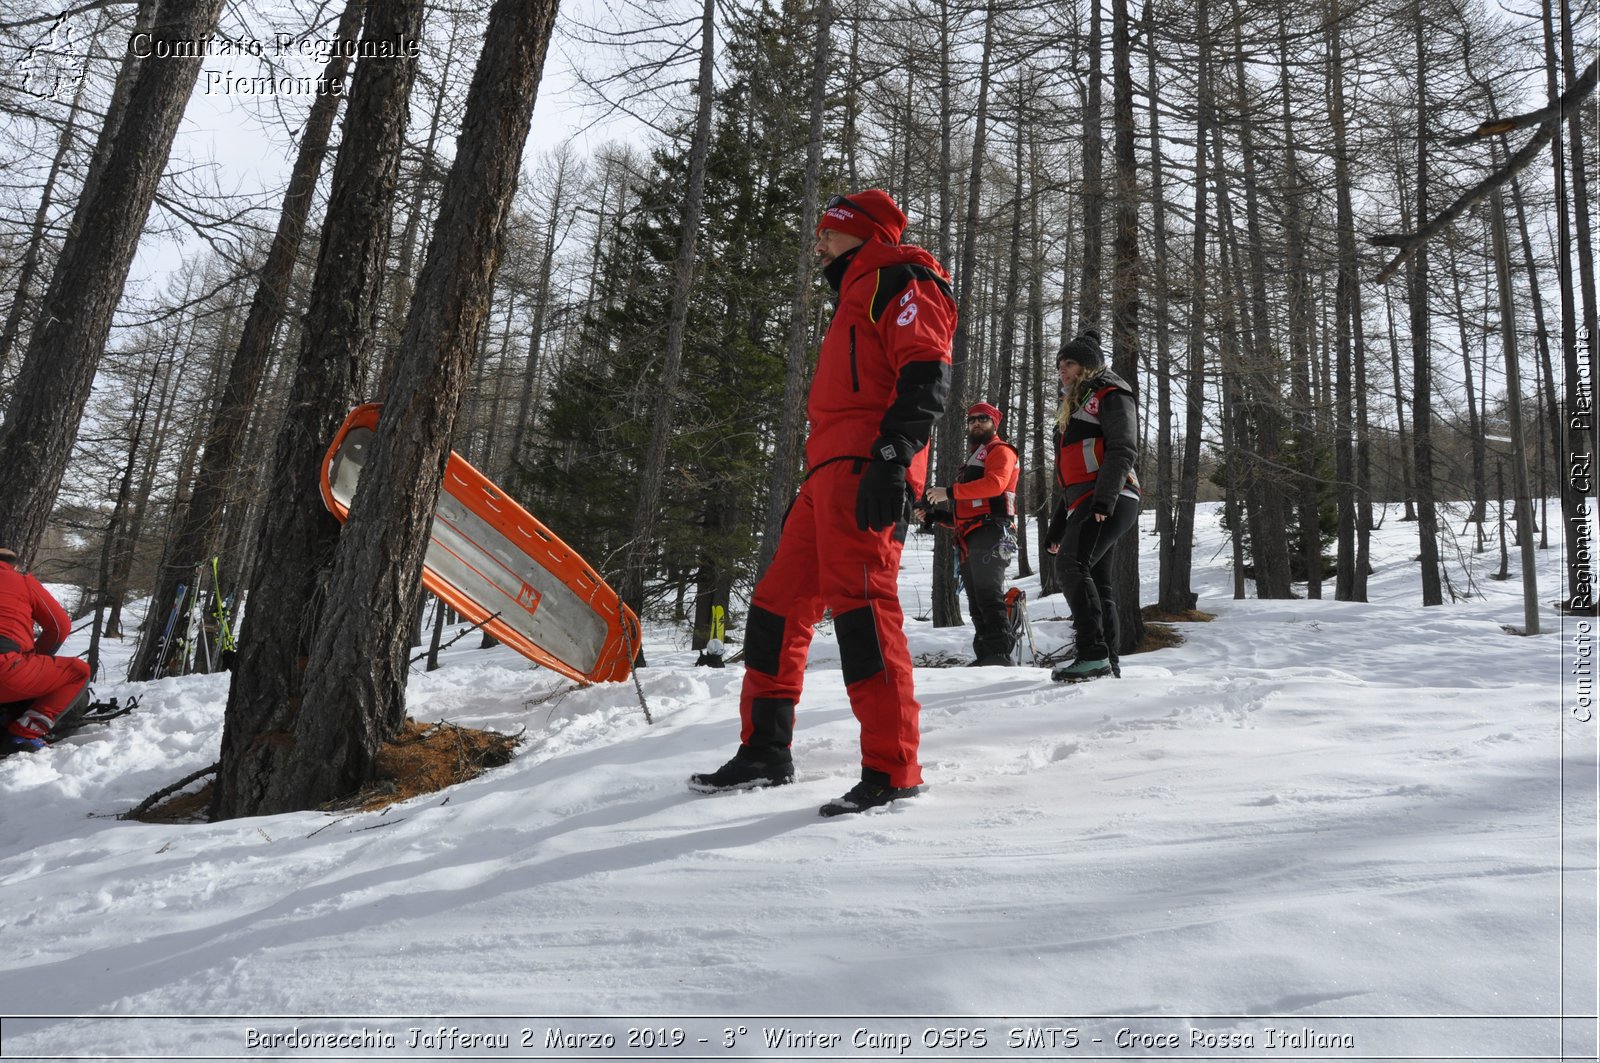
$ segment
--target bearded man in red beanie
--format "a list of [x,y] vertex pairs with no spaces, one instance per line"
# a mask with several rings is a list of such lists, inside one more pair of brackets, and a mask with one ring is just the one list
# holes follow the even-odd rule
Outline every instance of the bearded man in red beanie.
[[824,817],[859,812],[919,793],[922,777],[918,756],[920,715],[898,593],[898,573],[911,500],[921,495],[926,479],[928,439],[947,397],[956,308],[946,272],[929,252],[900,242],[907,218],[887,192],[872,189],[830,199],[817,226],[815,246],[824,278],[839,300],[821,346],[806,409],[811,428],[806,447],[808,473],[786,519],[774,558],[755,589],[746,625],[739,750],[720,770],[690,776],[690,788],[705,793],[789,784],[793,779],[792,733],[814,626],[828,610],[833,619],[846,689],[861,730],[861,781],[845,795],[820,807]]
[[945,508],[918,507],[919,518],[955,527],[962,578],[975,631],[974,643],[975,667],[1011,665],[1014,639],[1004,600],[1006,571],[1017,549],[1014,527],[1019,469],[1017,449],[998,434],[1002,411],[987,402],[974,403],[966,412],[970,455],[951,487],[930,487],[926,501]]

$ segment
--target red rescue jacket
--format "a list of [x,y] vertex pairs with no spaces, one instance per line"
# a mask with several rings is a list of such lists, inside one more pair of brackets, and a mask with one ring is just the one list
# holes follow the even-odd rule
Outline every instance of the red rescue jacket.
[[[6,640],[17,649],[10,650],[0,643],[0,652],[35,652],[52,655],[65,640],[70,631],[70,619],[63,608],[31,574],[17,571],[11,564],[0,561],[0,639]],[[34,635],[35,622],[42,631],[36,643]]]
[[1012,444],[997,436],[973,449],[950,491],[952,513],[958,534],[964,536],[992,517],[997,517],[1012,525],[1016,509],[1016,493],[1020,472],[1017,452]]
[[919,247],[870,241],[857,249],[840,282],[838,305],[822,342],[806,409],[811,427],[805,451],[809,469],[846,457],[889,460],[908,466],[908,486],[919,497],[926,482],[927,444],[934,421],[943,413],[957,312],[945,272],[932,255]]

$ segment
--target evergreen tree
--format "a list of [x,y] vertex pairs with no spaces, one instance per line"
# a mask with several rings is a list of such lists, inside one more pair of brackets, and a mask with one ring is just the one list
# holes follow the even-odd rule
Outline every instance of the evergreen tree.
[[[732,583],[752,579],[781,403],[795,242],[811,238],[799,230],[807,128],[791,102],[806,84],[809,62],[799,4],[762,5],[734,27],[728,49],[732,77],[715,98],[716,126],[708,160],[696,274],[661,505],[647,582],[647,602],[682,601],[692,587],[700,641],[713,604],[726,605]],[[633,535],[632,514],[667,326],[678,220],[688,172],[687,136],[654,152],[652,170],[637,183],[638,210],[609,235],[604,275],[612,282],[611,298],[599,300],[585,327],[581,344],[549,391],[534,461],[522,471],[527,493],[557,532],[573,539],[597,567],[614,577]]]

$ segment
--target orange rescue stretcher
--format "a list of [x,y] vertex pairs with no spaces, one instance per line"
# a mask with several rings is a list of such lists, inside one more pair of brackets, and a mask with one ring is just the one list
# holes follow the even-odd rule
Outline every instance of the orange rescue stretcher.
[[[424,559],[423,584],[465,618],[536,663],[580,682],[626,680],[641,642],[637,616],[621,602],[614,590],[569,546],[455,452],[450,453]],[[379,420],[380,403],[360,405],[348,415],[327,452],[322,468],[321,487],[325,505],[344,523]]]

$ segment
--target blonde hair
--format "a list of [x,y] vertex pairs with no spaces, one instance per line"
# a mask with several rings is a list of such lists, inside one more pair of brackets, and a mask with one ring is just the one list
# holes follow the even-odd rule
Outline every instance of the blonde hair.
[[1072,391],[1061,395],[1055,418],[1055,423],[1058,429],[1064,430],[1071,417],[1085,403],[1095,390],[1091,383],[1102,373],[1102,366],[1081,375]]

